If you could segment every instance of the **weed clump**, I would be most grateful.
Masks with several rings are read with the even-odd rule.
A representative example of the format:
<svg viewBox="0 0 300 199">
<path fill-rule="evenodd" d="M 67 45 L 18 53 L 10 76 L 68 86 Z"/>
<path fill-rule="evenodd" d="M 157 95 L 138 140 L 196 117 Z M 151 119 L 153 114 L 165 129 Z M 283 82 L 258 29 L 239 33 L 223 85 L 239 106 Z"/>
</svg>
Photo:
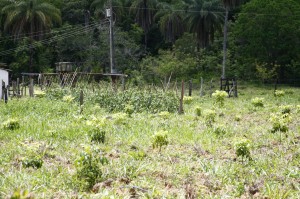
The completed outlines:
<svg viewBox="0 0 300 199">
<path fill-rule="evenodd" d="M 8 119 L 7 121 L 3 122 L 1 126 L 2 126 L 3 129 L 8 130 L 15 130 L 20 128 L 20 123 L 18 119 Z"/>
</svg>

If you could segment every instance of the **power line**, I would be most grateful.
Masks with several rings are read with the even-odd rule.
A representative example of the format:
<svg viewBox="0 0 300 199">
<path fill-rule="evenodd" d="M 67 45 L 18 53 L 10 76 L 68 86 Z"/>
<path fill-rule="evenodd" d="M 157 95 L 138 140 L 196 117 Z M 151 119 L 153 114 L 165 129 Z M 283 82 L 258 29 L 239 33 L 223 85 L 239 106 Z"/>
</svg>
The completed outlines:
<svg viewBox="0 0 300 199">
<path fill-rule="evenodd" d="M 102 23 L 98 24 L 94 24 L 89 26 L 90 27 L 83 27 L 74 32 L 74 31 L 62 34 L 63 35 L 56 35 L 47 39 L 45 39 L 38 42 L 40 43 L 33 44 L 33 47 L 35 47 L 40 44 L 48 44 L 54 41 L 55 40 L 65 39 L 70 37 L 78 35 L 87 31 L 93 30 L 95 27 L 103 25 L 107 23 L 107 21 L 103 20 Z M 15 48 L 0 52 L 0 56 L 8 55 L 17 52 L 15 51 L 20 51 L 30 47 L 32 45 L 28 44 L 26 45 L 20 46 L 16 48 Z"/>
<path fill-rule="evenodd" d="M 145 10 L 162 11 L 160 10 L 167 11 L 177 12 L 190 13 L 207 12 L 213 13 L 216 14 L 224 14 L 226 13 L 225 9 L 224 11 L 220 11 L 202 10 L 197 10 L 179 9 L 175 9 L 173 10 L 161 8 L 145 8 L 135 7 L 117 6 L 113 6 L 113 8 L 124 8 L 129 10 L 132 9 L 141 10 Z M 264 16 L 300 16 L 300 12 L 299 10 L 299 14 L 274 14 L 269 14 L 253 12 L 240 12 L 236 14 L 239 14 L 251 15 Z"/>
</svg>

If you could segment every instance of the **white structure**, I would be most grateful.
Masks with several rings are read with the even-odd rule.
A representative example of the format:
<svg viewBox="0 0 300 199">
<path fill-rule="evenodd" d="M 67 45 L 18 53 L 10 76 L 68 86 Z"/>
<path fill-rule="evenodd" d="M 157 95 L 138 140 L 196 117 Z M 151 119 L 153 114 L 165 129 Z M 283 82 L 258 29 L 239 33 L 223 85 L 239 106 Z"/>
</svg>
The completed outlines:
<svg viewBox="0 0 300 199">
<path fill-rule="evenodd" d="M 0 68 L 0 99 L 2 99 L 2 81 L 6 82 L 5 83 L 5 86 L 7 86 L 9 82 L 9 72 L 7 70 L 3 69 Z"/>
</svg>

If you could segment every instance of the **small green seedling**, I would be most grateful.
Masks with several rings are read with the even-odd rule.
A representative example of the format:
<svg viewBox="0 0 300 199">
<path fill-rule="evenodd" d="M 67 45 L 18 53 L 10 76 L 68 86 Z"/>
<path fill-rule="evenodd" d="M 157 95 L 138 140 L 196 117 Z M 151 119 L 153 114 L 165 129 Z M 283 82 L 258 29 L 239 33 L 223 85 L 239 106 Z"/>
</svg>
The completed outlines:
<svg viewBox="0 0 300 199">
<path fill-rule="evenodd" d="M 166 131 L 158 131 L 153 137 L 153 139 L 152 144 L 153 148 L 159 148 L 159 152 L 160 152 L 162 147 L 165 146 L 167 146 L 169 143 L 167 134 L 169 133 Z"/>
</svg>

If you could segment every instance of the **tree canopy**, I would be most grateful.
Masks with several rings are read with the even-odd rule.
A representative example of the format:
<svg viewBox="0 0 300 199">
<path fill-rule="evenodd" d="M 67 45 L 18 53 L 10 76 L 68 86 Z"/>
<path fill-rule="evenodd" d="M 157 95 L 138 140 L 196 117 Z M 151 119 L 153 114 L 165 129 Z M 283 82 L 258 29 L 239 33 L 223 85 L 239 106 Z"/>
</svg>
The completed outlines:
<svg viewBox="0 0 300 199">
<path fill-rule="evenodd" d="M 300 49 L 299 45 L 300 37 L 300 2 L 296 0 L 160 0 L 112 0 L 115 31 L 116 66 L 118 71 L 135 75 L 139 74 L 147 79 L 148 73 L 160 78 L 172 74 L 178 78 L 220 77 L 225 75 L 225 64 L 227 77 L 236 76 L 240 78 L 258 78 L 267 79 L 278 78 L 283 79 L 300 77 Z M 32 71 L 36 72 L 55 71 L 55 62 L 64 61 L 73 62 L 83 70 L 99 72 L 107 72 L 109 67 L 109 21 L 105 15 L 105 10 L 109 4 L 109 0 L 84 0 L 80 1 L 72 0 L 0 0 L 0 62 L 5 62 L 15 73 Z"/>
</svg>

